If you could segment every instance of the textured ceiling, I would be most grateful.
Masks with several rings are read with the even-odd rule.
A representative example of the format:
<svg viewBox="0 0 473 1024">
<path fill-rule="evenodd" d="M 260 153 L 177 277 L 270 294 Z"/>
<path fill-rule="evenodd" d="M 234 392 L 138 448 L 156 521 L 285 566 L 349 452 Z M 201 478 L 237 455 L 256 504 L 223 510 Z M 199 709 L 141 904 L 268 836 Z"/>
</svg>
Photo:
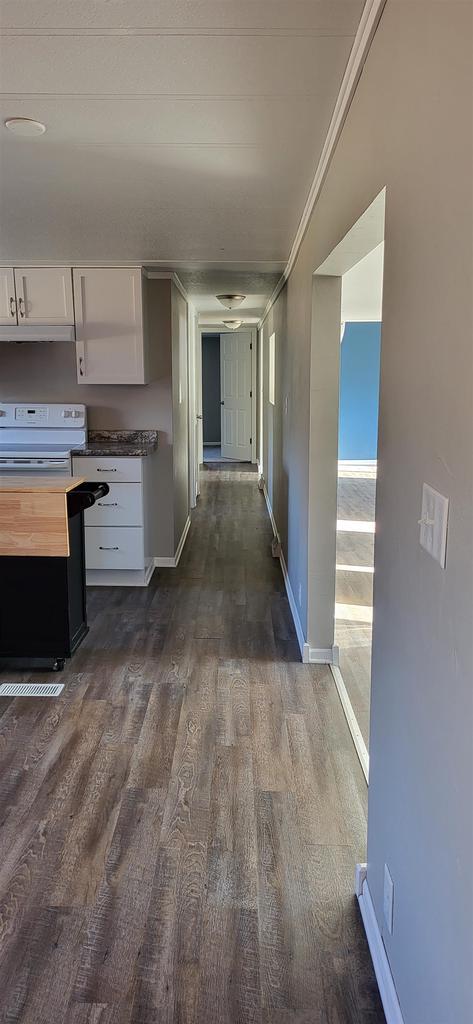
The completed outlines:
<svg viewBox="0 0 473 1024">
<path fill-rule="evenodd" d="M 163 264 L 261 265 L 261 269 L 286 261 L 318 160 L 363 5 L 362 0 L 213 0 L 102 0 L 2 0 L 1 7 L 0 119 L 23 115 L 45 121 L 47 134 L 32 140 L 16 138 L 0 126 L 0 261 L 5 262 L 158 261 Z M 254 295 L 267 294 L 266 286 Z"/>
</svg>

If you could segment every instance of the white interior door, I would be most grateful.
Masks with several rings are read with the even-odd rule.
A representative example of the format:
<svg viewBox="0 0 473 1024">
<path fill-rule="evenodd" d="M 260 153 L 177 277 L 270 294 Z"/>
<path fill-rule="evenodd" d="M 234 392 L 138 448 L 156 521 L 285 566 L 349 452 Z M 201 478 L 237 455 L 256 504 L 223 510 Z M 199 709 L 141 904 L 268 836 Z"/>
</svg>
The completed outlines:
<svg viewBox="0 0 473 1024">
<path fill-rule="evenodd" d="M 252 336 L 250 331 L 239 331 L 220 335 L 221 409 L 221 457 L 243 461 L 252 461 Z"/>
</svg>

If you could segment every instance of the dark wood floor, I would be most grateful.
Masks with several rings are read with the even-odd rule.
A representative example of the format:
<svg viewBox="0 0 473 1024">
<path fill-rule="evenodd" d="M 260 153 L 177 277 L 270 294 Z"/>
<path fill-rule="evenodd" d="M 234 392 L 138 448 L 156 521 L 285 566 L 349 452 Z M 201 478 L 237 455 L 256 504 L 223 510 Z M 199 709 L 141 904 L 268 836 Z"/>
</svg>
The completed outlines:
<svg viewBox="0 0 473 1024">
<path fill-rule="evenodd" d="M 354 864 L 365 855 L 366 789 L 329 670 L 301 665 L 279 567 L 270 554 L 271 529 L 254 473 L 204 472 L 202 493 L 179 569 L 156 572 L 149 589 L 95 589 L 90 592 L 90 634 L 62 676 L 66 685 L 61 699 L 0 701 L 0 1020 L 9 1024 L 247 1024 L 377 1024 L 384 1020 L 356 903 L 352 894 Z"/>
</svg>

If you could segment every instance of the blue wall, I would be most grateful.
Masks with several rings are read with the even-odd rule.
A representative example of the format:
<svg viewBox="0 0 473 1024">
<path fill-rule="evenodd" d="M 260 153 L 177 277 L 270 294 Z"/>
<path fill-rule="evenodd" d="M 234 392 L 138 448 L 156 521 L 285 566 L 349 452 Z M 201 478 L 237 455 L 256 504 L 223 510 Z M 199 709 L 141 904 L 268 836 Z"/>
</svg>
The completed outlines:
<svg viewBox="0 0 473 1024">
<path fill-rule="evenodd" d="M 375 321 L 365 323 L 347 323 L 341 347 L 340 369 L 339 424 L 339 460 L 376 460 L 377 449 L 381 324 Z"/>
</svg>

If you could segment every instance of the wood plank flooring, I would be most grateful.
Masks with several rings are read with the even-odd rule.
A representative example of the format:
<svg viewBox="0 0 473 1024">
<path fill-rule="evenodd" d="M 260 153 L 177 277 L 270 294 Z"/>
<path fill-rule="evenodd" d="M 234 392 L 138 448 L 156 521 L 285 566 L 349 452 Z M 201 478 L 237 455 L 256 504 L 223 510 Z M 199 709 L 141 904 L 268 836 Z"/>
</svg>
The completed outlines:
<svg viewBox="0 0 473 1024">
<path fill-rule="evenodd" d="M 301 664 L 280 570 L 270 552 L 271 528 L 254 473 L 233 469 L 202 473 L 202 492 L 179 568 L 156 572 L 148 589 L 91 589 L 89 596 L 90 633 L 62 675 L 66 687 L 58 700 L 6 699 L 0 701 L 0 1020 L 5 1024 L 354 1024 L 380 1024 L 384 1019 L 356 902 L 352 893 L 355 861 L 364 859 L 367 791 L 329 670 Z M 29 677 L 2 672 L 0 680 Z"/>
</svg>

